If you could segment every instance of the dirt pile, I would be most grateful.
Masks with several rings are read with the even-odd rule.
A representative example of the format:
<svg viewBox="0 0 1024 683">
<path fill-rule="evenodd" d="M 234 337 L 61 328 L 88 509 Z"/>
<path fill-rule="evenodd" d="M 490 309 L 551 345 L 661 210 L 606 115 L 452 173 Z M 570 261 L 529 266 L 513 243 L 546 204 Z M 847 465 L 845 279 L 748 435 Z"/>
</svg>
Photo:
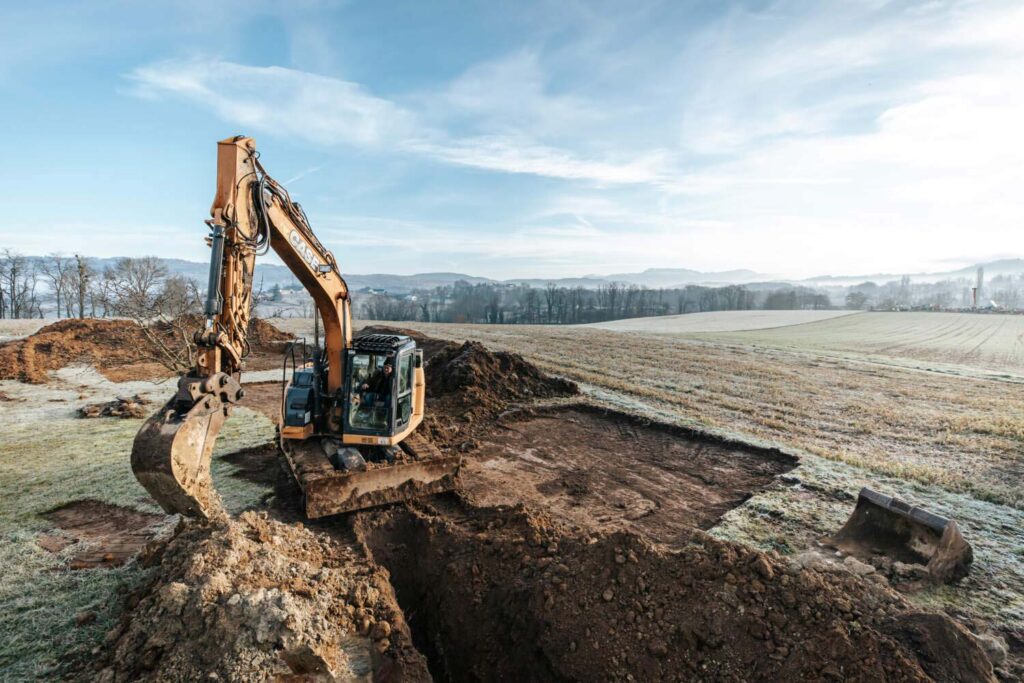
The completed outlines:
<svg viewBox="0 0 1024 683">
<path fill-rule="evenodd" d="M 579 394 L 579 387 L 571 381 L 547 375 L 517 354 L 504 352 L 491 352 L 478 342 L 466 342 L 461 345 L 450 343 L 434 352 L 425 365 L 427 392 L 427 415 L 424 421 L 427 433 L 439 446 L 469 446 L 474 425 L 490 421 L 517 403 L 526 403 L 539 399 L 571 396 Z"/>
<path fill-rule="evenodd" d="M 383 571 L 371 566 L 358 553 L 324 533 L 314 533 L 299 524 L 284 524 L 257 513 L 245 512 L 237 520 L 180 524 L 171 539 L 149 548 L 143 562 L 162 567 L 156 579 L 131 598 L 125 620 L 108 634 L 99 681 L 192 680 L 200 672 L 208 680 L 326 680 L 333 676 L 343 680 L 390 676 L 389 680 L 423 680 L 426 676 L 425 661 L 411 646 L 408 630 Z"/>
<path fill-rule="evenodd" d="M 284 332 L 262 318 L 254 318 L 249 322 L 248 337 L 250 343 L 258 350 L 259 350 L 293 340 L 293 335 Z"/>
<path fill-rule="evenodd" d="M 148 345 L 143 331 L 131 321 L 102 319 L 65 319 L 46 326 L 30 336 L 0 345 L 0 379 L 11 379 L 31 383 L 44 383 L 48 372 L 75 363 L 91 363 L 100 368 L 110 367 L 140 361 L 140 351 Z"/>
<path fill-rule="evenodd" d="M 111 401 L 86 405 L 79 408 L 78 413 L 79 417 L 84 418 L 114 417 L 123 418 L 146 418 L 152 412 L 151 401 L 136 394 L 129 398 L 119 397 Z"/>
<path fill-rule="evenodd" d="M 159 361 L 162 357 L 160 343 L 174 350 L 181 346 L 180 334 L 171 324 L 164 322 L 155 323 L 148 332 L 133 321 L 121 319 L 87 319 L 61 319 L 26 337 L 0 344 L 0 378 L 38 384 L 46 382 L 48 372 L 76 363 L 92 364 L 115 381 L 134 379 L 148 379 L 171 374 Z M 255 356 L 274 356 L 268 367 L 280 367 L 281 345 L 291 337 L 262 320 L 256 319 L 251 322 L 250 352 Z M 201 329 L 198 318 L 190 328 Z"/>
<path fill-rule="evenodd" d="M 548 518 L 519 507 L 478 508 L 452 497 L 407 508 L 360 516 L 356 531 L 390 573 L 400 604 L 410 616 L 415 642 L 428 657 L 434 678 L 462 680 L 682 680 L 748 681 L 752 680 L 993 681 L 991 666 L 973 637 L 945 616 L 915 612 L 897 593 L 846 574 L 821 573 L 694 531 L 687 546 L 675 552 L 650 545 L 634 534 L 591 535 L 567 533 Z"/>
</svg>

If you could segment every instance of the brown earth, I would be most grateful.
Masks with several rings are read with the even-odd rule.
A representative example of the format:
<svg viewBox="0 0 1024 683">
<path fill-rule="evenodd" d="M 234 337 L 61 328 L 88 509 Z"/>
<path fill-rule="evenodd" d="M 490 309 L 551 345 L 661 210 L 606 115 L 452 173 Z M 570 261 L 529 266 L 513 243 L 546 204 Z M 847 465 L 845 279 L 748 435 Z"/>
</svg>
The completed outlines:
<svg viewBox="0 0 1024 683">
<path fill-rule="evenodd" d="M 692 530 L 680 550 L 667 550 L 631 533 L 584 535 L 569 531 L 546 515 L 523 506 L 481 508 L 451 495 L 379 512 L 358 514 L 356 530 L 377 561 L 389 570 L 400 605 L 409 616 L 415 643 L 428 657 L 434 677 L 441 680 L 566 680 L 869 681 L 992 681 L 991 665 L 971 634 L 943 615 L 920 615 L 895 592 L 842 573 L 822 573 L 788 564 L 778 558 Z"/>
<path fill-rule="evenodd" d="M 993 681 L 991 665 L 973 636 L 946 616 L 919 612 L 881 581 L 856 576 L 840 567 L 811 566 L 712 538 L 703 529 L 795 463 L 780 452 L 728 442 L 579 405 L 521 409 L 535 400 L 576 394 L 575 384 L 548 377 L 513 354 L 493 354 L 476 344 L 438 346 L 427 363 L 429 434 L 439 446 L 467 451 L 463 491 L 305 525 L 296 520 L 297 495 L 280 485 L 267 513 L 244 513 L 236 520 L 182 523 L 171 538 L 151 545 L 143 561 L 160 569 L 130 600 L 124 618 L 102 647 L 100 680 L 180 680 L 213 673 L 221 680 L 311 680 L 331 675 L 389 680 L 739 680 Z M 273 447 L 229 455 L 246 478 L 270 485 Z M 279 401 L 278 383 L 249 396 L 255 406 Z M 86 667 L 81 678 L 94 678 L 97 670 Z"/>
<path fill-rule="evenodd" d="M 403 615 L 394 598 L 386 572 L 367 562 L 363 553 L 325 533 L 313 531 L 298 523 L 287 524 L 270 519 L 265 513 L 244 512 L 235 520 L 222 519 L 207 523 L 181 523 L 171 538 L 150 548 L 142 562 L 160 567 L 152 581 L 129 598 L 129 608 L 120 624 L 108 634 L 96 681 L 176 680 L 281 681 L 344 680 L 426 680 L 426 660 L 414 649 Z"/>
<path fill-rule="evenodd" d="M 38 545 L 51 552 L 57 552 L 74 545 L 80 545 L 81 549 L 76 551 L 69 564 L 71 570 L 121 566 L 136 555 L 159 532 L 158 525 L 166 519 L 164 515 L 151 514 L 95 500 L 86 499 L 73 502 L 45 513 L 43 517 L 55 525 L 55 529 L 38 537 Z"/>
<path fill-rule="evenodd" d="M 692 528 L 709 529 L 727 512 L 773 482 L 777 475 L 795 468 L 797 459 L 779 451 L 712 439 L 678 427 L 652 424 L 626 414 L 605 411 L 581 404 L 542 410 L 527 410 L 504 417 L 478 439 L 479 446 L 465 466 L 464 489 L 477 504 L 490 505 L 523 503 L 541 509 L 588 530 L 633 530 L 650 540 L 674 544 L 688 540 Z"/>
<path fill-rule="evenodd" d="M 91 364 L 114 381 L 149 379 L 170 376 L 170 371 L 159 362 L 160 352 L 157 345 L 140 326 L 129 319 L 63 319 L 46 326 L 29 336 L 0 344 L 0 378 L 38 384 L 45 383 L 49 372 L 76 363 Z M 264 321 L 258 319 L 251 322 L 250 356 L 247 360 L 247 369 L 254 370 L 280 367 L 283 342 L 289 337 Z M 155 323 L 150 329 L 154 336 L 170 348 L 178 348 L 180 341 L 169 324 Z"/>
</svg>

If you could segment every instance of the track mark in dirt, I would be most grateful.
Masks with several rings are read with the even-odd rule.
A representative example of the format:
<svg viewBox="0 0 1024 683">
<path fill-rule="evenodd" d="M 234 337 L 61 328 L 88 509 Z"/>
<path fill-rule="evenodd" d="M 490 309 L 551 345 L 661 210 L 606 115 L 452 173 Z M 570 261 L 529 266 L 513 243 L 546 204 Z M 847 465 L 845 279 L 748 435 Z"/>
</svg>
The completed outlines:
<svg viewBox="0 0 1024 683">
<path fill-rule="evenodd" d="M 779 451 L 713 441 L 670 426 L 648 424 L 621 413 L 608 413 L 583 405 L 545 411 L 525 411 L 520 418 L 506 418 L 503 427 L 478 438 L 481 447 L 463 469 L 464 487 L 476 503 L 489 505 L 524 503 L 538 506 L 578 526 L 591 529 L 632 530 L 653 541 L 673 543 L 686 537 L 689 528 L 707 529 L 715 525 L 721 516 L 770 484 L 778 474 L 794 469 L 798 460 Z"/>
<path fill-rule="evenodd" d="M 158 524 L 167 518 L 162 515 L 142 512 L 92 499 L 85 499 L 71 502 L 45 513 L 41 516 L 55 524 L 57 533 L 40 534 L 37 543 L 46 550 L 54 553 L 80 542 L 84 546 L 71 560 L 69 567 L 74 570 L 101 567 L 109 568 L 123 565 L 141 550 L 143 546 L 155 537 Z"/>
<path fill-rule="evenodd" d="M 221 459 L 239 468 L 231 475 L 254 483 L 273 486 L 277 483 L 279 475 L 278 452 L 278 447 L 275 441 L 255 447 L 247 448 L 224 455 Z"/>
</svg>

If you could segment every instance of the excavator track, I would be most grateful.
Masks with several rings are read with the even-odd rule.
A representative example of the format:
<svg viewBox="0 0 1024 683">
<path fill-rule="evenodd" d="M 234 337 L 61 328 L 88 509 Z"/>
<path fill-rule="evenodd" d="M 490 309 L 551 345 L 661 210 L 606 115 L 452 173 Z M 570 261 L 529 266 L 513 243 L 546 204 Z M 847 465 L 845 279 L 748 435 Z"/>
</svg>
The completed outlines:
<svg viewBox="0 0 1024 683">
<path fill-rule="evenodd" d="M 303 505 L 306 516 L 311 519 L 398 502 L 451 490 L 457 487 L 457 479 L 462 460 L 459 455 L 447 456 L 422 435 L 412 434 L 401 443 L 402 456 L 394 463 L 368 463 L 366 470 L 349 471 L 336 469 L 327 456 L 319 440 L 315 438 L 300 442 L 282 441 L 282 450 L 303 496 Z"/>
</svg>

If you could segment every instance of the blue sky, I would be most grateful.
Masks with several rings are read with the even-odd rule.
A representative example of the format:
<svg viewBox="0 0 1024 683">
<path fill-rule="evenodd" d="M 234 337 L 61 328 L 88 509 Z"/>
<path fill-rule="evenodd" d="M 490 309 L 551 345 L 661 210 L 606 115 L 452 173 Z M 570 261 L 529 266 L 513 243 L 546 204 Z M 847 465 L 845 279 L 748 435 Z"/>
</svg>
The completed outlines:
<svg viewBox="0 0 1024 683">
<path fill-rule="evenodd" d="M 205 261 L 204 226 L 214 188 L 215 141 L 240 132 L 256 137 L 266 167 L 306 208 L 314 227 L 348 273 L 454 271 L 497 277 L 550 277 L 674 267 L 720 270 L 742 267 L 785 276 L 945 269 L 982 259 L 1021 255 L 1024 193 L 1024 3 L 1014 2 L 496 2 L 175 2 L 5 2 L 0 3 L 0 198 L 4 204 L 0 243 L 25 253 L 80 252 L 101 256 L 154 254 Z"/>
</svg>

